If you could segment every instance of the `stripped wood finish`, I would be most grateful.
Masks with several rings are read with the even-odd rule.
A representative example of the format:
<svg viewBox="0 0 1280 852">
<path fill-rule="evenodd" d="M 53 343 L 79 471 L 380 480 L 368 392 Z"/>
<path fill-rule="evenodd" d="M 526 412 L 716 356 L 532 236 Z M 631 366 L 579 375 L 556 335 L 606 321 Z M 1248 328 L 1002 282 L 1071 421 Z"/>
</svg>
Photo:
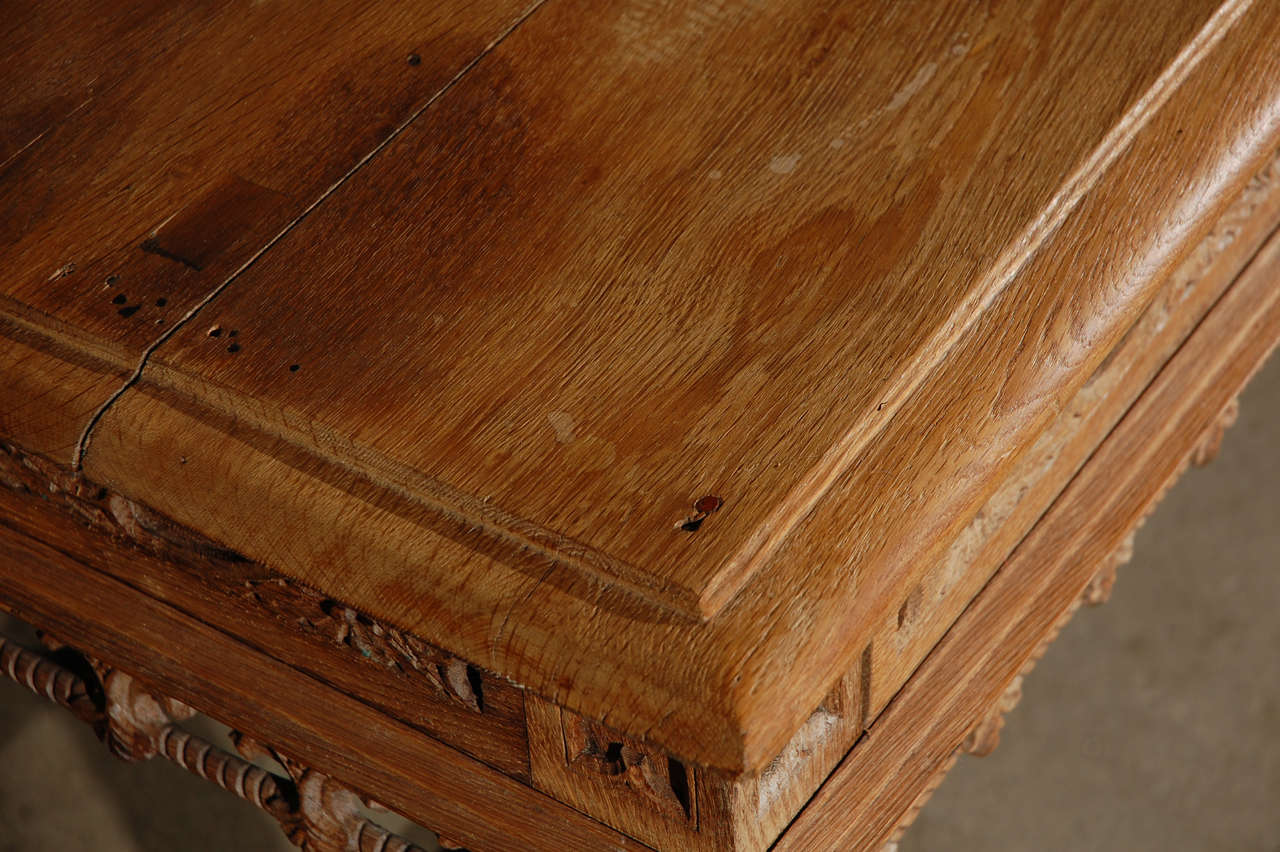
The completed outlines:
<svg viewBox="0 0 1280 852">
<path fill-rule="evenodd" d="M 125 758 L 169 755 L 204 766 L 199 745 L 161 734 L 196 707 L 245 730 L 243 749 L 273 755 L 303 799 L 285 830 L 320 849 L 387 845 L 348 818 L 361 799 L 378 798 L 469 847 L 739 849 L 880 842 L 964 736 L 980 751 L 999 733 L 989 709 L 1069 601 L 1106 598 L 1122 533 L 1108 519 L 1080 521 L 1079 492 L 1123 519 L 1178 458 L 1209 459 L 1221 438 L 1204 417 L 1275 339 L 1272 245 L 1239 277 L 1280 221 L 1280 6 L 1260 0 L 1173 0 L 1154 11 L 1117 0 L 993 2 L 554 0 L 360 4 L 345 0 L 183 7 L 76 0 L 68 10 L 22 9 L 0 34 L 0 80 L 15 92 L 0 114 L 0 604 L 99 656 L 103 736 Z M 24 676 L 69 696 L 55 678 L 32 667 Z M 1049 547 L 1060 526 L 1096 532 Z M 1151 445 L 1133 446 L 1134 422 L 1150 424 Z M 1028 579 L 1033 552 L 1057 567 Z M 826 814 L 848 812 L 855 824 L 821 827 Z"/>
<path fill-rule="evenodd" d="M 436 141 L 462 126 L 506 152 L 503 133 L 542 123 L 528 86 L 564 87 L 565 77 L 499 72 L 528 53 L 534 66 L 571 18 L 604 31 L 616 17 L 574 15 L 566 3 L 543 7 L 373 162 L 148 359 L 139 381 L 106 410 L 90 437 L 84 472 L 245 554 L 592 718 L 605 718 L 632 736 L 662 738 L 677 755 L 731 771 L 759 769 L 777 754 L 1004 475 L 1115 346 L 1167 279 L 1276 148 L 1278 124 L 1280 10 L 1269 4 L 1174 4 L 1163 28 L 1121 23 L 1138 8 L 1085 3 L 1069 11 L 1054 2 L 1043 13 L 1056 26 L 1093 26 L 1088 43 L 1045 41 L 1080 51 L 1065 82 L 1036 79 L 1008 90 L 1051 98 L 1044 115 L 1097 124 L 1097 137 L 1057 131 L 1061 145 L 1085 144 L 1062 169 L 1037 156 L 1043 188 L 980 170 L 973 178 L 1001 209 L 1044 223 L 1025 240 L 1010 222 L 1016 265 L 975 269 L 978 281 L 1002 283 L 975 304 L 965 280 L 945 284 L 849 259 L 850 275 L 880 270 L 885 288 L 812 284 L 815 305 L 787 301 L 797 278 L 759 278 L 767 323 L 747 337 L 778 335 L 779 373 L 703 356 L 683 335 L 733 340 L 702 314 L 651 303 L 663 286 L 601 288 L 600 278 L 578 273 L 573 240 L 548 270 L 503 248 L 555 244 L 555 232 L 505 242 L 469 225 L 545 221 L 503 212 L 507 203 L 552 189 L 570 194 L 543 209 L 550 228 L 594 196 L 556 170 L 527 172 L 536 162 L 577 163 L 573 154 L 520 157 L 504 169 L 487 154 L 462 161 Z M 932 81 L 945 89 L 911 104 L 945 103 L 960 85 L 998 85 L 986 69 L 1053 70 L 1015 51 L 1022 24 L 994 17 L 988 46 Z M 600 418 L 619 418 L 613 459 L 598 470 L 586 437 L 561 458 L 544 410 L 550 399 L 576 400 Z M 568 306 L 590 284 L 636 303 L 576 302 L 597 307 L 537 355 L 522 348 L 537 335 L 497 333 L 542 315 L 521 299 Z M 662 383 L 685 374 L 661 367 L 670 341 L 693 371 L 726 369 L 746 384 L 686 381 L 707 391 L 710 409 Z M 792 505 L 782 481 L 821 458 L 842 458 L 821 483 L 821 500 Z M 1045 148 L 1030 106 L 992 115 L 1005 143 Z M 1061 88 L 1086 84 L 1078 71 L 1128 75 L 1111 110 Z M 884 262 L 921 260 L 955 241 L 920 244 L 886 219 L 879 226 L 904 241 Z M 403 199 L 445 218 L 428 241 L 394 204 L 365 204 L 370 199 Z M 924 268 L 959 273 L 966 263 L 1012 257 L 979 245 Z M 896 331 L 898 319 L 955 332 L 942 349 Z M 685 411 L 615 396 L 639 393 L 691 402 L 700 427 L 685 429 Z M 613 247 L 613 221 L 594 203 L 579 214 L 604 232 L 589 246 Z M 670 460 L 677 479 L 654 485 L 630 459 Z M 606 106 L 628 116 L 648 102 L 616 94 L 587 114 L 602 122 Z M 946 218 L 948 234 L 978 222 L 984 240 L 1003 232 L 986 216 Z M 840 310 L 893 304 L 905 299 L 903 313 L 850 320 Z M 354 263 L 378 272 L 379 299 L 361 299 Z M 908 148 L 940 168 L 973 150 Z M 683 530 L 703 496 L 725 501 L 691 533 Z M 596 559 L 619 544 L 646 575 Z M 557 550 L 534 503 L 555 500 Z M 712 408 L 739 407 L 741 429 L 723 430 Z M 828 244 L 779 231 L 807 253 L 827 257 Z M 299 299 L 272 296 L 278 280 L 313 289 Z M 629 346 L 642 355 L 652 339 L 655 360 L 632 361 L 606 347 Z M 379 371 L 384 341 L 413 341 Z M 214 329 L 239 330 L 242 349 L 232 354 Z M 580 74 L 611 81 L 588 50 Z M 651 161 L 645 156 L 602 183 L 601 192 Z M 856 446 L 825 442 L 829 430 L 857 433 Z M 510 269 L 539 273 L 521 289 L 508 285 Z M 670 433 L 677 423 L 681 438 L 658 449 L 646 436 Z M 959 312 L 930 326 L 924 317 L 944 304 Z M 765 453 L 736 442 L 754 435 L 777 446 Z M 569 396 L 524 379 L 535 368 Z M 838 50 L 813 73 L 837 76 Z M 639 231 L 616 262 L 647 247 Z M 843 173 L 881 186 L 884 171 Z M 786 536 L 754 546 L 754 528 Z M 448 472 L 468 458 L 475 463 L 454 482 Z M 830 351 L 805 355 L 827 332 Z M 686 187 L 635 179 L 689 197 Z M 743 547 L 758 555 L 729 571 Z M 923 363 L 896 346 L 923 346 Z M 640 82 L 670 66 L 636 69 Z M 790 418 L 822 412 L 811 428 Z M 561 329 L 544 316 L 526 328 Z M 369 254 L 341 247 L 365 238 Z M 731 606 L 718 599 L 742 581 Z M 423 170 L 448 179 L 414 182 Z M 891 356 L 899 369 L 871 367 Z M 795 510 L 784 524 L 764 519 Z"/>
</svg>

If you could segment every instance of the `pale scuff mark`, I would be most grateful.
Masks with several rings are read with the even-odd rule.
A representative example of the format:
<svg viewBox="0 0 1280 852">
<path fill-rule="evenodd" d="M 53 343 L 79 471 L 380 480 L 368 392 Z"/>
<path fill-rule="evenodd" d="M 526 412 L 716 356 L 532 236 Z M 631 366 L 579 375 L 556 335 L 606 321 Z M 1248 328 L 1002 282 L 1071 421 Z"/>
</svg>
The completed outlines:
<svg viewBox="0 0 1280 852">
<path fill-rule="evenodd" d="M 929 81 L 934 75 L 938 67 L 938 62 L 929 62 L 921 67 L 913 77 L 897 91 L 887 105 L 883 108 L 881 112 L 890 113 L 897 112 L 911 100 Z"/>
<path fill-rule="evenodd" d="M 840 718 L 837 714 L 822 708 L 813 713 L 779 755 L 762 772 L 759 780 L 756 806 L 758 817 L 765 818 L 774 802 L 786 792 L 794 775 L 813 753 L 819 750 L 837 728 Z"/>
<path fill-rule="evenodd" d="M 68 276 L 74 273 L 77 265 L 73 262 L 69 262 L 55 270 L 50 276 L 48 280 L 50 282 L 55 281 Z"/>
<path fill-rule="evenodd" d="M 574 440 L 574 430 L 575 421 L 571 414 L 561 411 L 554 411 L 547 415 L 548 422 L 554 431 L 557 443 L 568 444 Z"/>
<path fill-rule="evenodd" d="M 852 126 L 847 128 L 831 141 L 830 148 L 842 148 L 850 137 L 861 132 L 876 121 L 885 116 L 890 115 L 902 109 L 925 87 L 936 73 L 939 64 L 935 61 L 921 66 L 911 78 L 897 90 L 888 102 L 869 113 Z M 962 51 L 967 52 L 968 48 L 964 46 Z"/>
<path fill-rule="evenodd" d="M 787 155 L 781 155 L 773 157 L 769 164 L 769 168 L 773 173 L 783 175 L 794 172 L 801 158 L 801 154 L 791 154 Z"/>
</svg>

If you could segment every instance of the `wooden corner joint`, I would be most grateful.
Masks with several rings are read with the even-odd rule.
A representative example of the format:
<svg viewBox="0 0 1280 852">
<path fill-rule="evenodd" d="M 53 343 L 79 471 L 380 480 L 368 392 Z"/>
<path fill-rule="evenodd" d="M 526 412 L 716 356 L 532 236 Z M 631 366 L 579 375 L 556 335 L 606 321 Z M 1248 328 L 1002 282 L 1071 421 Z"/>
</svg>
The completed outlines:
<svg viewBox="0 0 1280 852">
<path fill-rule="evenodd" d="M 691 780 L 684 764 L 651 745 L 614 731 L 606 726 L 566 711 L 562 717 L 567 760 L 573 770 L 611 781 L 619 787 L 628 789 L 661 813 L 681 821 L 692 821 Z"/>
<path fill-rule="evenodd" d="M 234 730 L 231 735 L 239 757 L 177 726 L 197 714 L 193 708 L 177 700 L 152 694 L 131 676 L 46 635 L 41 637 L 52 653 L 33 651 L 0 636 L 0 673 L 67 708 L 91 726 L 117 758 L 138 762 L 158 755 L 252 803 L 275 817 L 291 842 L 308 852 L 425 852 L 365 817 L 361 808 L 377 806 L 331 778 Z M 258 758 L 272 758 L 284 768 L 286 776 L 279 776 L 250 762 Z"/>
</svg>

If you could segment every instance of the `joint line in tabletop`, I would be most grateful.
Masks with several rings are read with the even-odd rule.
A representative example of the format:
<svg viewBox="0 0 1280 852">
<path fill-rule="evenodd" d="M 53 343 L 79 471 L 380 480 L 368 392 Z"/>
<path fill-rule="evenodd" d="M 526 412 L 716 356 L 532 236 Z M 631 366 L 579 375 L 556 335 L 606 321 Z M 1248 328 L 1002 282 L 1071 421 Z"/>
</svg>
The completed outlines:
<svg viewBox="0 0 1280 852">
<path fill-rule="evenodd" d="M 456 85 L 477 65 L 531 17 L 548 0 L 534 0 L 452 77 L 349 169 L 291 220 L 273 237 L 230 274 L 222 283 L 217 285 L 143 351 L 137 366 L 121 386 L 105 400 L 88 421 L 76 445 L 72 465 L 75 471 L 81 470 L 95 427 L 108 410 L 131 388 L 139 382 L 152 354 L 181 330 L 206 306 L 285 237 L 313 211 L 397 138 L 425 112 Z"/>
</svg>

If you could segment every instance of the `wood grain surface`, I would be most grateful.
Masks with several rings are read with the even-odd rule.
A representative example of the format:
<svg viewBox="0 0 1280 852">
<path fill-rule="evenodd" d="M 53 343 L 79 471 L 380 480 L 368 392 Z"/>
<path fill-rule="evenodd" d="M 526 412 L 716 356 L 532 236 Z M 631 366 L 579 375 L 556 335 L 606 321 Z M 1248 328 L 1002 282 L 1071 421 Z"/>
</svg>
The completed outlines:
<svg viewBox="0 0 1280 852">
<path fill-rule="evenodd" d="M 365 3 L 337 0 L 305 3 L 172 3 L 77 0 L 61 4 L 21 3 L 7 8 L 0 36 L 0 270 L 0 432 L 31 450 L 72 463 L 82 433 L 98 410 L 140 364 L 144 353 L 419 111 L 520 18 L 528 4 L 519 0 Z"/>
<path fill-rule="evenodd" d="M 714 615 L 863 453 L 869 442 L 1071 210 L 1146 115 L 1121 121 L 1140 101 L 1166 95 L 1191 61 L 1179 53 L 1218 5 L 1200 0 L 1171 4 L 1156 18 L 1128 3 L 938 4 L 936 15 L 896 4 L 702 4 L 697 15 L 656 2 L 598 5 L 574 0 L 543 8 L 397 141 L 155 354 L 147 382 L 347 466 L 407 495 L 423 512 L 475 527 L 502 553 L 534 553 L 700 618 Z M 724 502 L 692 532 L 684 528 L 702 497 Z M 239 329 L 239 352 L 208 333 L 214 326 Z"/>
<path fill-rule="evenodd" d="M 1275 148 L 1280 132 L 1280 9 L 1270 3 L 1179 0 L 1152 10 L 1111 0 L 990 4 L 656 3 L 545 2 L 279 241 L 164 339 L 155 338 L 135 381 L 103 410 L 85 445 L 84 473 L 217 541 L 582 713 L 711 768 L 756 769 L 778 753 L 1017 461 L 1131 327 L 1169 276 Z M 241 171 L 205 186 L 209 209 L 254 208 L 267 176 Z M 197 259 L 201 219 L 178 216 L 147 260 Z M 110 331 L 58 343 L 108 362 Z M 18 443 L 37 415 L 19 413 L 0 430 Z M 28 335 L 53 323 L 25 319 Z"/>
</svg>

